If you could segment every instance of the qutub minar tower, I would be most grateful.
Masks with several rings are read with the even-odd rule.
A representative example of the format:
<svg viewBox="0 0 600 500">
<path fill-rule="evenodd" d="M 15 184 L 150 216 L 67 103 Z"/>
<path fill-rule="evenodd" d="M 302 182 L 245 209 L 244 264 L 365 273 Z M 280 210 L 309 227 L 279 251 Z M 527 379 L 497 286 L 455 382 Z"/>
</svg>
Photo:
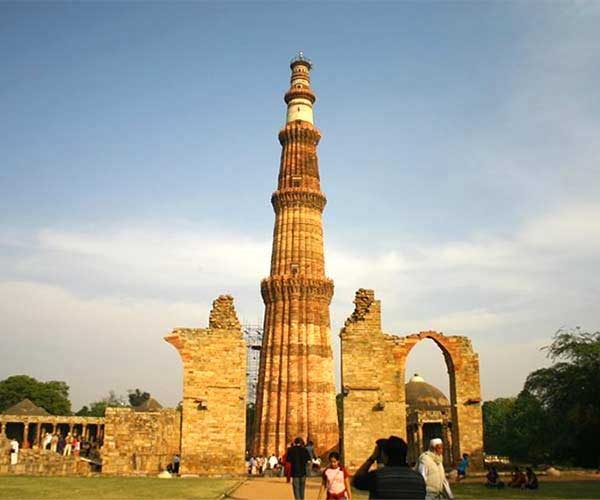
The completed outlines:
<svg viewBox="0 0 600 500">
<path fill-rule="evenodd" d="M 270 276 L 261 282 L 261 291 L 265 306 L 263 347 L 260 364 L 257 401 L 254 453 L 265 455 L 272 453 L 280 455 L 294 438 L 299 436 L 313 441 L 317 455 L 337 447 L 339 439 L 335 394 L 329 307 L 334 291 L 333 281 L 325 277 L 322 214 L 327 200 L 321 191 L 316 148 L 321 136 L 319 130 L 314 126 L 313 107 L 316 97 L 310 86 L 311 62 L 300 53 L 291 63 L 291 85 L 285 96 L 287 107 L 286 125 L 279 133 L 279 141 L 282 146 L 278 186 L 271 199 L 275 215 Z"/>
</svg>

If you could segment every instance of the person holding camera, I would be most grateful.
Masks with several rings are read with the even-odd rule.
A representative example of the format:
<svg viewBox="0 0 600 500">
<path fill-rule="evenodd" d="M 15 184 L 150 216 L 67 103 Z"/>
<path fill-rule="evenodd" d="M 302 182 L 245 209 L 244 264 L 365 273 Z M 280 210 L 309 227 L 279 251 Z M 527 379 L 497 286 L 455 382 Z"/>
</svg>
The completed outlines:
<svg viewBox="0 0 600 500">
<path fill-rule="evenodd" d="M 409 468 L 406 459 L 408 448 L 406 442 L 397 436 L 391 436 L 387 439 L 378 440 L 371 456 L 363 463 L 354 476 L 353 485 L 356 489 L 369 491 L 369 499 L 395 499 L 404 500 L 425 499 L 426 493 L 425 481 L 419 473 Z M 376 461 L 383 466 L 373 471 L 369 470 Z"/>
</svg>

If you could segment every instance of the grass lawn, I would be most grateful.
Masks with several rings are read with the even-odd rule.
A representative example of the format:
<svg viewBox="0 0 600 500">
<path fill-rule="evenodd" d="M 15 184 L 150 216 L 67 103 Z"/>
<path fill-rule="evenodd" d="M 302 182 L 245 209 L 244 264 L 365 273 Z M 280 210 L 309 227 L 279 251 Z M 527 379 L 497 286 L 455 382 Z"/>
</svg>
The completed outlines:
<svg viewBox="0 0 600 500">
<path fill-rule="evenodd" d="M 188 478 L 184 479 L 176 478 L 171 479 L 118 477 L 44 477 L 0 476 L 0 499 L 36 500 L 41 499 L 129 500 L 134 499 L 216 499 L 240 482 L 240 479 Z M 600 481 L 542 481 L 538 491 L 525 491 L 506 488 L 502 490 L 489 490 L 480 484 L 472 483 L 451 484 L 457 500 L 466 499 L 544 499 L 548 498 L 561 499 L 600 499 Z M 354 491 L 353 500 L 363 500 L 369 497 L 366 492 Z M 283 482 L 286 498 L 291 498 L 291 489 Z M 312 494 L 308 494 L 307 499 L 312 500 Z"/>
<path fill-rule="evenodd" d="M 146 499 L 216 499 L 239 482 L 239 479 L 193 478 L 177 478 L 167 479 L 136 477 L 38 477 L 16 476 L 0 476 L 0 499 L 91 499 L 101 499 L 124 500 L 141 498 Z"/>
<path fill-rule="evenodd" d="M 526 499 L 530 500 L 543 498 L 564 499 L 600 499 L 600 481 L 552 481 L 544 482 L 542 478 L 540 482 L 540 489 L 536 491 L 528 491 L 505 488 L 501 490 L 491 490 L 480 484 L 469 483 L 451 484 L 452 490 L 457 500 L 466 499 Z M 368 493 L 353 490 L 353 500 L 365 499 L 368 498 Z"/>
</svg>

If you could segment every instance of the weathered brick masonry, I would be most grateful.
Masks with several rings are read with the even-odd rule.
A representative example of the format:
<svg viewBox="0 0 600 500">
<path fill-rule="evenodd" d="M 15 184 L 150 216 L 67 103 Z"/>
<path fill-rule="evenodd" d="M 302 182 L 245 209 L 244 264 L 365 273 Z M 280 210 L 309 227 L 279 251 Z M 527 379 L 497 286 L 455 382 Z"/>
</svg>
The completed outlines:
<svg viewBox="0 0 600 500">
<path fill-rule="evenodd" d="M 321 136 L 313 121 L 312 107 L 316 98 L 310 86 L 311 63 L 300 55 L 291 64 L 292 73 L 290 88 L 284 98 L 288 106 L 287 123 L 278 135 L 282 148 L 278 187 L 272 196 L 275 218 L 270 277 L 262 281 L 261 290 L 265 306 L 263 346 L 259 372 L 254 453 L 262 455 L 282 454 L 292 439 L 299 436 L 313 441 L 318 455 L 338 446 L 339 434 L 337 422 L 329 308 L 333 293 L 333 282 L 325 276 L 322 214 L 327 200 L 321 191 L 317 155 L 317 145 Z"/>
<path fill-rule="evenodd" d="M 101 451 L 103 464 L 102 473 L 119 475 L 142 474 L 156 474 L 164 470 L 171 461 L 174 455 L 180 453 L 180 440 L 181 412 L 174 409 L 164 409 L 154 412 L 138 412 L 131 408 L 107 408 L 105 415 L 105 432 L 104 443 Z"/>
<path fill-rule="evenodd" d="M 462 336 L 445 336 L 441 333 L 429 331 L 402 337 L 384 334 L 381 328 L 381 307 L 372 290 L 359 289 L 356 294 L 354 311 L 340 333 L 342 349 L 342 387 L 344 396 L 343 413 L 344 456 L 346 465 L 353 471 L 371 454 L 376 439 L 394 434 L 406 438 L 405 366 L 408 354 L 417 343 L 426 338 L 432 339 L 442 350 L 448 369 L 450 379 L 451 397 L 453 459 L 455 463 L 462 453 L 470 453 L 473 469 L 481 468 L 483 464 L 482 422 L 478 356 L 473 350 L 469 339 Z"/>
<path fill-rule="evenodd" d="M 206 475 L 215 474 L 240 474 L 245 472 L 244 453 L 245 444 L 246 360 L 246 347 L 231 296 L 220 296 L 213 304 L 209 319 L 209 327 L 204 329 L 177 328 L 164 339 L 173 345 L 180 353 L 183 363 L 183 392 L 181 438 L 181 473 Z"/>
<path fill-rule="evenodd" d="M 32 449 L 21 449 L 19 452 L 19 459 L 16 465 L 10 465 L 10 441 L 2 435 L 0 435 L 0 475 L 8 474 L 34 476 L 57 476 L 88 475 L 92 474 L 90 466 L 87 462 L 82 461 L 77 457 L 73 455 L 67 456 L 63 456 L 49 450 L 43 450 L 38 448 Z"/>
</svg>

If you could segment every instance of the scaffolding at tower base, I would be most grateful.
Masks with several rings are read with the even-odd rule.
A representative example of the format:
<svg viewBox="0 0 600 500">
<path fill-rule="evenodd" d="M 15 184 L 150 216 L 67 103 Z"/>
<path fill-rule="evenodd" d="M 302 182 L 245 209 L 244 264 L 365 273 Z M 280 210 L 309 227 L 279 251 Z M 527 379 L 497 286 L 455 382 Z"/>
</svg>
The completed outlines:
<svg viewBox="0 0 600 500">
<path fill-rule="evenodd" d="M 244 338 L 246 342 L 247 352 L 247 403 L 256 403 L 258 378 L 259 374 L 260 356 L 262 348 L 263 328 L 256 325 L 244 325 L 243 330 Z"/>
</svg>

